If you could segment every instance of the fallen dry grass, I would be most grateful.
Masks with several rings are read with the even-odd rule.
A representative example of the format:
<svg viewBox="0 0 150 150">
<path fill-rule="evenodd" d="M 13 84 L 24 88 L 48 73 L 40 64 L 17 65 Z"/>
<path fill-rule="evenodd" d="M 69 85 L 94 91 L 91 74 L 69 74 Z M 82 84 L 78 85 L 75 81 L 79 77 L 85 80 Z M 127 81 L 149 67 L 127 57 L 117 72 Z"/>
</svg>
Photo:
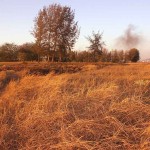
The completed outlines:
<svg viewBox="0 0 150 150">
<path fill-rule="evenodd" d="M 0 149 L 5 150 L 57 150 L 140 150 L 150 150 L 150 64 L 110 65 L 104 67 L 98 67 L 93 65 L 82 66 L 79 72 L 72 74 L 66 73 L 58 75 L 53 72 L 44 76 L 38 75 L 29 75 L 27 71 L 13 72 L 15 71 L 4 71 L 0 72 L 1 93 L 0 98 Z"/>
</svg>

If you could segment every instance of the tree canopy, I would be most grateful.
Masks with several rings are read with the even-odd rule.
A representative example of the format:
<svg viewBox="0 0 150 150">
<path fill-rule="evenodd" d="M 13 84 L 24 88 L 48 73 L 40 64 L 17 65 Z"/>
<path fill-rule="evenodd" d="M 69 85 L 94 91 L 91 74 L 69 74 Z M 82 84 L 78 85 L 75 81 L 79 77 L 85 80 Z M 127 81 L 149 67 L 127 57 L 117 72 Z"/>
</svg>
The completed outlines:
<svg viewBox="0 0 150 150">
<path fill-rule="evenodd" d="M 137 62 L 140 58 L 139 50 L 135 48 L 133 48 L 129 50 L 128 55 L 130 61 L 133 62 Z"/>
<path fill-rule="evenodd" d="M 67 6 L 63 6 L 59 4 L 52 4 L 47 7 L 43 7 L 43 9 L 39 11 L 38 15 L 35 19 L 35 24 L 34 29 L 32 33 L 36 40 L 36 44 L 40 47 L 39 53 L 42 51 L 46 51 L 49 60 L 50 59 L 50 57 L 53 62 L 57 55 L 60 62 L 62 60 L 68 51 L 72 49 L 79 35 L 79 31 L 78 24 L 74 19 L 75 17 L 75 13 L 71 8 Z"/>
<path fill-rule="evenodd" d="M 93 36 L 88 36 L 87 39 L 89 41 L 90 45 L 88 48 L 90 52 L 91 51 L 92 52 L 94 61 L 97 61 L 101 58 L 98 58 L 102 55 L 103 47 L 105 44 L 102 39 L 102 35 L 104 34 L 97 32 L 99 33 L 95 33 L 93 30 L 92 35 Z"/>
</svg>

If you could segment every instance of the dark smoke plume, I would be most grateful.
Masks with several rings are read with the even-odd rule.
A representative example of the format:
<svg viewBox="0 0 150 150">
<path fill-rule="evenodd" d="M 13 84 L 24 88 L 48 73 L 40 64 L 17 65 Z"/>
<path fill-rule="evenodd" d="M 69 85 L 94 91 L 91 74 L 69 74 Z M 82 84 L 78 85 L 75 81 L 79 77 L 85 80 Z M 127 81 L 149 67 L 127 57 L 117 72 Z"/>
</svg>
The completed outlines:
<svg viewBox="0 0 150 150">
<path fill-rule="evenodd" d="M 128 49 L 135 48 L 141 43 L 142 37 L 141 35 L 136 33 L 135 30 L 136 29 L 134 25 L 129 25 L 127 29 L 125 30 L 124 34 L 117 39 L 117 41 L 116 45 L 120 47 L 120 45 L 123 49 L 124 48 Z"/>
</svg>

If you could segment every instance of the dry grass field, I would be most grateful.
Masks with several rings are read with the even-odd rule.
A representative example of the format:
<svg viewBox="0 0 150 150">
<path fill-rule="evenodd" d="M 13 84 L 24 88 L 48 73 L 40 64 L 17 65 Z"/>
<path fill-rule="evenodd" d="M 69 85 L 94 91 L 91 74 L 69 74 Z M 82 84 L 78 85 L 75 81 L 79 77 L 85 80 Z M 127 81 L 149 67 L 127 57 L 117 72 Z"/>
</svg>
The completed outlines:
<svg viewBox="0 0 150 150">
<path fill-rule="evenodd" d="M 96 63 L 47 63 L 0 63 L 0 150 L 149 150 L 150 148 L 150 64 L 125 64 L 127 65 Z"/>
</svg>

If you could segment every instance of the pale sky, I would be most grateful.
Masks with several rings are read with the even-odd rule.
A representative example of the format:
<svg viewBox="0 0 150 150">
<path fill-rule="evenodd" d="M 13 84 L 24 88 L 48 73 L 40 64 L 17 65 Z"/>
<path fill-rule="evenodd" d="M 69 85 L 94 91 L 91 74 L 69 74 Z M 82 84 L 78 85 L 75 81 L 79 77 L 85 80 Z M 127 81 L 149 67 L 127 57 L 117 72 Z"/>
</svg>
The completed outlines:
<svg viewBox="0 0 150 150">
<path fill-rule="evenodd" d="M 106 44 L 106 46 L 109 50 L 117 48 L 118 49 L 122 49 L 116 44 L 116 39 L 122 35 L 127 28 L 130 23 L 136 27 L 135 32 L 142 36 L 142 41 L 137 47 L 140 51 L 141 55 L 141 59 L 150 58 L 150 0 L 90 0 L 0 0 L 0 44 L 8 42 L 12 42 L 16 44 L 22 44 L 26 42 L 34 42 L 34 39 L 30 33 L 32 31 L 34 24 L 33 20 L 37 15 L 39 10 L 43 8 L 43 6 L 47 6 L 54 3 L 58 3 L 69 6 L 75 11 L 75 19 L 78 23 L 79 27 L 81 28 L 80 35 L 75 47 L 76 50 L 85 50 L 89 46 L 87 41 L 85 37 L 91 35 L 92 31 L 98 31 L 103 32 L 103 39 Z"/>
</svg>

